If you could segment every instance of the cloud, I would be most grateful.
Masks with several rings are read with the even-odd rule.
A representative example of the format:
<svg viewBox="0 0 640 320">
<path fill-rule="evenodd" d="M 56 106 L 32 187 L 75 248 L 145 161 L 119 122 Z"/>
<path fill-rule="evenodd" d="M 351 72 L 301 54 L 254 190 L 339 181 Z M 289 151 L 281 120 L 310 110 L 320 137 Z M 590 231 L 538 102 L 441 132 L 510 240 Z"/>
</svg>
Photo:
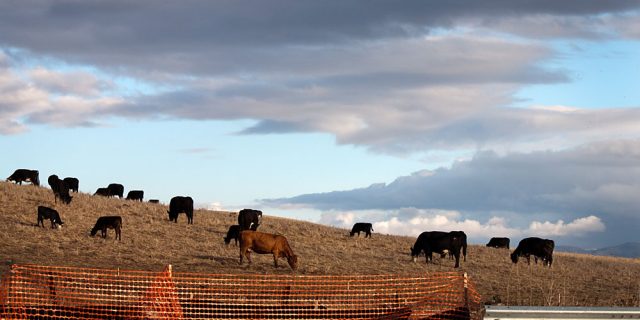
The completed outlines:
<svg viewBox="0 0 640 320">
<path fill-rule="evenodd" d="M 532 234 L 537 234 L 541 236 L 564 236 L 568 234 L 576 235 L 583 235 L 590 232 L 600 232 L 605 230 L 605 226 L 599 217 L 593 216 L 590 216 L 577 219 L 567 224 L 562 219 L 554 223 L 547 221 L 543 222 L 533 221 L 527 231 Z"/>
<path fill-rule="evenodd" d="M 103 90 L 109 90 L 111 86 L 89 74 L 80 72 L 61 73 L 41 67 L 25 70 L 25 72 L 15 67 L 15 60 L 0 50 L 0 107 L 0 134 L 17 134 L 27 131 L 30 125 L 37 124 L 46 124 L 58 127 L 86 126 L 98 126 L 105 116 L 110 114 L 111 110 L 123 103 L 124 98 L 117 96 L 111 96 L 104 94 Z"/>
<path fill-rule="evenodd" d="M 637 15 L 638 3 L 624 1 L 606 5 L 576 2 L 574 7 L 548 2 L 531 4 L 490 1 L 481 6 L 471 1 L 465 7 L 409 1 L 398 7 L 376 1 L 368 3 L 364 14 L 360 3 L 273 2 L 267 5 L 258 2 L 170 4 L 159 6 L 144 1 L 133 4 L 121 1 L 72 5 L 46 1 L 0 8 L 0 42 L 7 46 L 1 64 L 7 66 L 18 86 L 7 92 L 8 97 L 21 88 L 33 90 L 40 109 L 15 100 L 5 102 L 17 111 L 0 113 L 1 133 L 20 133 L 34 124 L 58 126 L 100 126 L 113 116 L 133 119 L 252 120 L 256 124 L 238 131 L 242 134 L 276 134 L 320 132 L 334 135 L 338 144 L 359 146 L 378 153 L 405 154 L 435 150 L 516 148 L 523 146 L 555 144 L 565 146 L 610 136 L 621 137 L 635 135 L 640 113 L 637 109 L 586 110 L 574 105 L 562 110 L 550 108 L 512 108 L 515 92 L 527 85 L 571 82 L 568 70 L 542 67 L 560 54 L 537 39 L 623 37 L 621 23 L 609 16 L 620 14 L 629 25 Z M 105 75 L 131 78 L 162 89 L 137 92 L 105 79 Z M 46 66 L 63 66 L 64 72 Z"/>
<path fill-rule="evenodd" d="M 483 226 L 472 221 L 489 220 L 493 217 L 507 216 L 520 228 L 537 220 L 528 228 L 531 232 L 555 235 L 569 235 L 591 231 L 600 231 L 605 224 L 608 230 L 618 230 L 605 237 L 622 241 L 635 237 L 635 231 L 640 227 L 638 213 L 640 188 L 640 140 L 612 140 L 587 144 L 567 150 L 498 154 L 494 152 L 480 152 L 471 159 L 459 161 L 450 167 L 400 177 L 389 183 L 381 183 L 358 189 L 301 195 L 289 198 L 263 200 L 264 205 L 302 205 L 324 211 L 356 212 L 376 210 L 396 210 L 409 207 L 419 210 L 441 210 L 458 212 L 468 220 L 445 221 L 444 225 L 454 230 L 458 225 L 477 230 Z M 427 220 L 418 220 L 417 225 L 434 227 L 439 222 L 429 215 Z M 393 219 L 383 219 L 391 224 L 380 226 L 389 230 L 394 230 Z M 494 228 L 502 228 L 507 232 L 506 224 L 496 224 Z M 420 228 L 405 231 L 416 233 Z M 496 215 L 495 211 L 509 213 Z M 567 224 L 563 221 L 574 221 Z"/>
<path fill-rule="evenodd" d="M 29 78 L 36 86 L 46 91 L 63 95 L 73 95 L 90 97 L 94 97 L 100 95 L 102 91 L 114 87 L 106 82 L 97 78 L 93 74 L 85 72 L 72 72 L 62 73 L 46 69 L 42 67 L 39 67 L 29 71 Z"/>
</svg>

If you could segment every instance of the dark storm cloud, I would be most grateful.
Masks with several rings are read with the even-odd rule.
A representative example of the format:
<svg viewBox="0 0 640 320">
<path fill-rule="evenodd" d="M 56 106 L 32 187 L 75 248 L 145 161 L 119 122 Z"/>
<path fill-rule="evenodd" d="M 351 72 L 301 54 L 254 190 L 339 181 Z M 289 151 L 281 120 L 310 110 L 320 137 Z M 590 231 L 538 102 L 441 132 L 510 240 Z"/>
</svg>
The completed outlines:
<svg viewBox="0 0 640 320">
<path fill-rule="evenodd" d="M 303 204 L 322 209 L 362 210 L 367 209 L 390 209 L 403 207 L 434 208 L 452 210 L 500 210 L 520 212 L 564 212 L 568 213 L 589 211 L 604 212 L 617 216 L 634 217 L 640 201 L 634 194 L 640 190 L 640 140 L 626 141 L 610 141 L 595 143 L 564 151 L 517 153 L 500 156 L 492 152 L 480 152 L 472 160 L 456 162 L 451 168 L 443 168 L 430 172 L 419 172 L 409 176 L 401 177 L 388 184 L 376 184 L 369 187 L 347 191 L 336 191 L 327 193 L 302 195 L 293 198 L 270 200 L 274 203 Z M 615 199 L 605 197 L 612 190 L 622 190 Z"/>
<path fill-rule="evenodd" d="M 401 5 L 393 1 L 342 1 L 181 1 L 160 3 L 153 1 L 7 1 L 0 3 L 0 43 L 4 46 L 22 48 L 41 54 L 51 55 L 70 61 L 115 67 L 153 68 L 170 72 L 211 72 L 253 70 L 262 55 L 270 55 L 273 48 L 327 46 L 382 39 L 415 37 L 437 28 L 448 29 L 469 20 L 472 25 L 499 26 L 516 34 L 521 31 L 514 26 L 523 25 L 523 17 L 567 17 L 577 21 L 566 25 L 568 29 L 587 29 L 594 21 L 580 21 L 579 18 L 609 13 L 619 13 L 640 8 L 640 1 L 475 1 L 453 2 L 429 1 L 403 1 Z M 534 30 L 559 27 L 554 23 L 541 23 Z"/>
</svg>

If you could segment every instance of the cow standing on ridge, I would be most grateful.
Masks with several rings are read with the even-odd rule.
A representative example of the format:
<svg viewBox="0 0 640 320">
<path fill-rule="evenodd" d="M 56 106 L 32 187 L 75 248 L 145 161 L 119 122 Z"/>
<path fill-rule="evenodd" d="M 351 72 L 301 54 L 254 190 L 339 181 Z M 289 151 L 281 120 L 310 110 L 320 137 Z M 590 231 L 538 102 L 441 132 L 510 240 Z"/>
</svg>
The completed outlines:
<svg viewBox="0 0 640 320">
<path fill-rule="evenodd" d="M 94 194 L 95 195 L 103 196 L 105 197 L 109 197 L 110 195 L 108 188 L 100 187 L 102 188 L 98 188 Z"/>
<path fill-rule="evenodd" d="M 415 262 L 420 253 L 424 251 L 426 258 L 426 264 L 433 260 L 432 253 L 439 253 L 442 255 L 446 252 L 452 253 L 455 258 L 455 264 L 454 268 L 458 268 L 459 266 L 460 251 L 462 247 L 462 240 L 459 234 L 439 231 L 433 231 L 429 232 L 424 232 L 420 234 L 411 250 L 411 254 L 414 262 Z"/>
<path fill-rule="evenodd" d="M 187 197 L 181 196 L 174 196 L 170 201 L 169 209 L 167 212 L 169 216 L 169 220 L 177 223 L 178 215 L 183 212 L 186 214 L 188 220 L 188 224 L 193 224 L 193 198 L 186 196 Z"/>
<path fill-rule="evenodd" d="M 57 204 L 58 197 L 64 204 L 68 204 L 71 202 L 72 198 L 69 193 L 69 188 L 65 181 L 60 179 L 57 175 L 52 175 L 48 177 L 48 183 L 50 186 L 54 195 L 54 199 Z"/>
<path fill-rule="evenodd" d="M 127 195 L 126 200 L 137 200 L 141 202 L 143 201 L 144 193 L 144 191 L 142 190 L 130 190 Z"/>
<path fill-rule="evenodd" d="M 492 237 L 488 243 L 487 242 L 486 247 L 499 248 L 504 248 L 509 249 L 510 243 L 510 239 L 505 237 Z"/>
<path fill-rule="evenodd" d="M 553 260 L 553 252 L 555 245 L 554 241 L 549 239 L 543 239 L 536 237 L 530 237 L 521 240 L 517 247 L 511 255 L 511 259 L 514 264 L 518 262 L 518 258 L 522 256 L 526 257 L 529 265 L 530 263 L 530 256 L 533 255 L 536 259 L 536 263 L 538 258 L 542 259 L 544 265 L 551 267 Z"/>
<path fill-rule="evenodd" d="M 355 233 L 357 233 L 359 238 L 360 232 L 364 232 L 365 234 L 365 238 L 367 237 L 371 238 L 371 233 L 373 230 L 372 224 L 370 223 L 365 223 L 359 222 L 354 224 L 350 233 L 350 236 L 353 237 Z"/>
<path fill-rule="evenodd" d="M 77 178 L 71 177 L 65 177 L 63 180 L 69 189 L 77 193 L 79 189 L 79 181 Z"/>
<path fill-rule="evenodd" d="M 110 184 L 109 184 L 107 188 L 109 191 L 109 196 L 116 196 L 116 195 L 121 199 L 123 198 L 124 192 L 124 187 L 122 184 L 112 183 Z"/>
<path fill-rule="evenodd" d="M 6 180 L 9 181 L 13 181 L 13 182 L 21 185 L 23 181 L 29 182 L 33 185 L 40 186 L 39 176 L 39 172 L 37 170 L 23 169 L 16 169 L 13 174 L 9 176 Z"/>
</svg>

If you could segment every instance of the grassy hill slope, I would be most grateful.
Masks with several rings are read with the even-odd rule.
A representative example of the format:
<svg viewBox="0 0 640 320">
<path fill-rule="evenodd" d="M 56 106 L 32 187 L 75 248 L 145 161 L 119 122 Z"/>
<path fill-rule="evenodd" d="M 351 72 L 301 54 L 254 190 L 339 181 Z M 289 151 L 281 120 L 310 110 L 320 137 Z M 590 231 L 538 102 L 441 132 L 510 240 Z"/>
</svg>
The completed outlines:
<svg viewBox="0 0 640 320">
<path fill-rule="evenodd" d="M 170 263 L 177 272 L 282 274 L 291 272 L 283 258 L 278 269 L 274 269 L 272 255 L 252 255 L 255 263 L 239 265 L 239 248 L 233 244 L 225 246 L 222 239 L 229 225 L 237 223 L 237 213 L 197 210 L 194 214 L 194 225 L 187 225 L 185 216 L 181 214 L 177 223 L 169 222 L 166 205 L 143 203 L 76 193 L 70 205 L 55 204 L 51 189 L 0 182 L 0 271 L 5 272 L 11 263 L 30 263 L 48 265 L 114 268 L 159 271 Z M 555 253 L 553 268 L 547 269 L 539 265 L 511 264 L 508 250 L 470 245 L 467 262 L 461 262 L 460 272 L 467 272 L 486 302 L 513 305 L 592 306 L 638 306 L 640 302 L 640 259 L 617 258 L 565 253 Z M 453 262 L 447 259 L 436 259 L 435 264 L 426 265 L 422 257 L 417 264 L 410 261 L 409 250 L 416 238 L 376 234 L 370 239 L 348 237 L 348 230 L 295 220 L 271 216 L 266 211 L 259 231 L 284 234 L 299 258 L 299 274 L 401 274 L 408 275 L 452 270 Z M 89 233 L 97 218 L 103 215 L 121 215 L 123 219 L 122 241 L 115 241 L 113 230 L 109 230 L 108 238 L 91 237 Z M 65 224 L 62 229 L 51 229 L 48 220 L 43 228 L 36 226 L 38 204 L 48 206 L 59 211 Z"/>
</svg>

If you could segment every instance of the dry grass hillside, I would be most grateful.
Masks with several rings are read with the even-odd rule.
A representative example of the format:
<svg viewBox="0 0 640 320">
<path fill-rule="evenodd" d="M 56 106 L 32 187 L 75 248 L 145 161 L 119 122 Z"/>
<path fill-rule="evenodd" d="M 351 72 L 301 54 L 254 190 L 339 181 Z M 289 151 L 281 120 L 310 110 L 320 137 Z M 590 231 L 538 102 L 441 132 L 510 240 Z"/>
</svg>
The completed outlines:
<svg viewBox="0 0 640 320">
<path fill-rule="evenodd" d="M 177 223 L 169 222 L 165 205 L 104 198 L 81 193 L 74 196 L 70 205 L 55 204 L 51 189 L 0 182 L 0 271 L 5 272 L 11 263 L 26 263 L 67 266 L 97 267 L 159 271 L 167 264 L 173 265 L 175 271 L 211 273 L 241 273 L 282 274 L 291 272 L 283 258 L 279 268 L 275 270 L 271 255 L 253 255 L 254 263 L 239 265 L 239 248 L 233 244 L 225 246 L 222 239 L 229 225 L 237 223 L 236 213 L 198 210 L 194 213 L 194 224 L 189 226 L 183 213 Z M 553 268 L 549 269 L 540 265 L 512 264 L 508 257 L 509 251 L 502 249 L 492 249 L 479 245 L 470 245 L 467 262 L 461 262 L 460 272 L 467 272 L 478 289 L 484 302 L 511 305 L 593 306 L 640 306 L 640 259 L 614 258 L 575 254 L 556 253 Z M 413 264 L 408 252 L 415 238 L 375 234 L 372 239 L 350 238 L 347 230 L 294 220 L 274 217 L 265 212 L 260 231 L 285 234 L 299 259 L 298 274 L 400 274 L 409 275 L 453 270 L 453 262 L 447 259 L 436 259 L 435 264 L 426 265 L 423 258 Z M 89 232 L 98 217 L 103 215 L 121 215 L 123 219 L 122 241 L 116 241 L 111 229 L 106 239 L 90 236 Z M 38 204 L 48 206 L 59 210 L 65 224 L 63 229 L 51 229 L 48 220 L 44 229 L 36 226 Z"/>
</svg>

